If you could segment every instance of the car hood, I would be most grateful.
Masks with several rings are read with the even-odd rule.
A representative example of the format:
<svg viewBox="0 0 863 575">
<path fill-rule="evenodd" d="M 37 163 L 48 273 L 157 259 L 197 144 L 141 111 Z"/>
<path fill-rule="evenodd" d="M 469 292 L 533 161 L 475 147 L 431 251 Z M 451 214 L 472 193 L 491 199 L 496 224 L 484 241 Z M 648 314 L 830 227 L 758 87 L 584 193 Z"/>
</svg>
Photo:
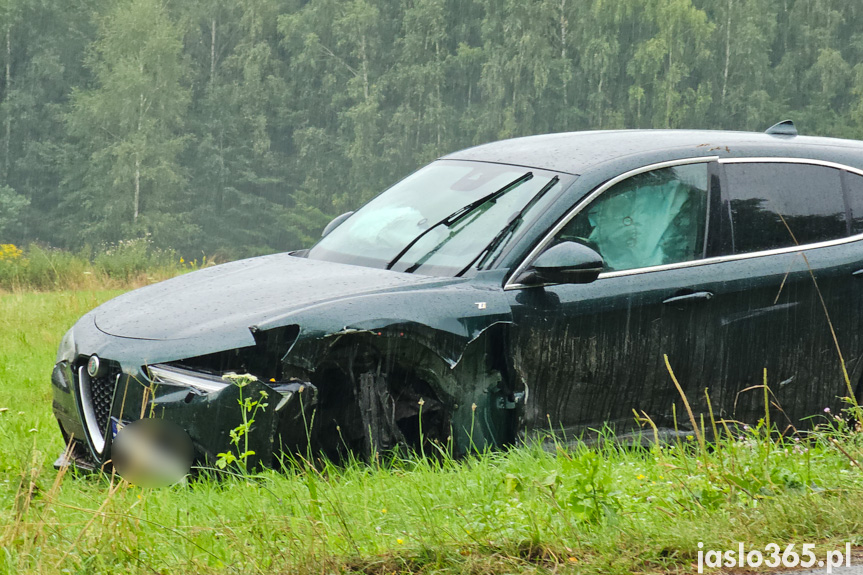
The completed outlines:
<svg viewBox="0 0 863 575">
<path fill-rule="evenodd" d="M 351 265 L 305 259 L 285 253 L 238 261 L 190 273 L 119 296 L 95 310 L 94 321 L 100 331 L 114 336 L 146 340 L 168 340 L 194 338 L 206 333 L 225 333 L 238 329 L 248 332 L 248 328 L 272 318 L 324 303 L 349 299 L 368 294 L 419 288 L 464 281 L 459 279 L 429 277 Z"/>
</svg>

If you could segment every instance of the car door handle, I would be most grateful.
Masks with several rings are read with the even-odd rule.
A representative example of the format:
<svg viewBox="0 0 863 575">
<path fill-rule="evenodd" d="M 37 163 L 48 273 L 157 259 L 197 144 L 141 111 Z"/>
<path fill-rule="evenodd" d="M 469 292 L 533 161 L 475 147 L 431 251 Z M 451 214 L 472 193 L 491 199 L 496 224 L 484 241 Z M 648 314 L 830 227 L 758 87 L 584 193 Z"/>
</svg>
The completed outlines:
<svg viewBox="0 0 863 575">
<path fill-rule="evenodd" d="M 663 300 L 663 304 L 671 305 L 678 304 L 683 304 L 692 302 L 707 301 L 711 300 L 714 296 L 713 292 L 703 291 L 680 295 L 679 295 Z"/>
<path fill-rule="evenodd" d="M 852 276 L 859 279 L 863 279 L 863 268 L 852 273 Z"/>
</svg>

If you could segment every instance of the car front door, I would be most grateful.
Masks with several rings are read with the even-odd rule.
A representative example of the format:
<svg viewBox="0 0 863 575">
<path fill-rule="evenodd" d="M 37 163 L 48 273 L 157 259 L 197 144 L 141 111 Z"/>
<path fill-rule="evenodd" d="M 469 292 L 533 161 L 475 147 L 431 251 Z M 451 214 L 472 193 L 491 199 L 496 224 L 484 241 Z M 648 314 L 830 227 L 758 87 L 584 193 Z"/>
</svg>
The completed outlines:
<svg viewBox="0 0 863 575">
<path fill-rule="evenodd" d="M 621 430 L 634 424 L 633 409 L 646 412 L 660 425 L 671 425 L 672 404 L 680 398 L 663 361 L 666 353 L 680 380 L 691 383 L 710 356 L 714 291 L 722 279 L 708 266 L 701 266 L 711 239 L 708 227 L 712 204 L 718 206 L 717 163 L 700 159 L 649 168 L 614 179 L 594 192 L 550 232 L 549 236 L 525 261 L 525 267 L 543 250 L 564 241 L 579 241 L 602 255 L 606 269 L 595 282 L 577 285 L 507 286 L 515 322 L 512 347 L 514 367 L 526 385 L 524 426 L 576 433 L 608 421 Z"/>
</svg>

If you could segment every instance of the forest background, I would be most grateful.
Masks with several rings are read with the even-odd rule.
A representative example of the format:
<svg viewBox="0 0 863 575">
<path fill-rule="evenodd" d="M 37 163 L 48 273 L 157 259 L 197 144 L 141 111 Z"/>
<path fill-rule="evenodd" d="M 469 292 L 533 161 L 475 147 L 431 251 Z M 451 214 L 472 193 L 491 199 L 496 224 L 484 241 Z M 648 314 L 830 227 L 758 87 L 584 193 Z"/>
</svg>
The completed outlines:
<svg viewBox="0 0 863 575">
<path fill-rule="evenodd" d="M 0 244 L 15 258 L 14 243 L 98 254 L 132 239 L 190 259 L 206 255 L 222 260 L 310 246 L 330 217 L 355 208 L 418 167 L 442 154 L 483 142 L 522 135 L 588 129 L 643 128 L 698 128 L 760 130 L 791 117 L 805 134 L 863 138 L 863 3 L 855 0 L 171 0 L 0 0 Z"/>
</svg>

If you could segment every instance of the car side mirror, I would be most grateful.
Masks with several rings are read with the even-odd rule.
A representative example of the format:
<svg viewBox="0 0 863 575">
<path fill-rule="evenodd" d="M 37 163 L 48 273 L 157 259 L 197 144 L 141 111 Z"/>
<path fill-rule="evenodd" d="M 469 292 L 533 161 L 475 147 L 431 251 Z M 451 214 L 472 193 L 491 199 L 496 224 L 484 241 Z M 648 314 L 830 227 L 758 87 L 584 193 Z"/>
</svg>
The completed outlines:
<svg viewBox="0 0 863 575">
<path fill-rule="evenodd" d="M 323 230 L 321 237 L 325 237 L 336 228 L 352 215 L 354 214 L 354 211 L 350 211 L 342 214 L 331 220 Z"/>
<path fill-rule="evenodd" d="M 545 251 L 535 259 L 518 283 L 531 284 L 584 284 L 594 282 L 605 267 L 601 255 L 594 250 L 582 244 L 570 241 L 566 241 L 555 245 Z"/>
</svg>

